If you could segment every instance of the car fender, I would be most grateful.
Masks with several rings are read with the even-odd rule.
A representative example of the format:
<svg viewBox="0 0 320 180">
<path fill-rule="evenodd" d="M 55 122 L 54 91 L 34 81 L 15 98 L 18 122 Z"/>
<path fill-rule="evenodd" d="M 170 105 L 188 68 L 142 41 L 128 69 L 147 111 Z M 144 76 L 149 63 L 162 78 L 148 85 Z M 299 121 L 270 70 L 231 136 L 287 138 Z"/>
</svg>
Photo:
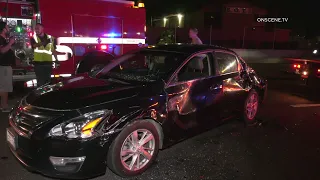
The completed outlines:
<svg viewBox="0 0 320 180">
<path fill-rule="evenodd" d="M 116 113 L 113 114 L 116 116 L 111 117 L 110 122 L 109 120 L 105 121 L 101 127 L 102 131 L 101 130 L 102 135 L 102 139 L 105 139 L 107 142 L 109 136 L 116 136 L 125 128 L 131 125 L 134 125 L 134 122 L 145 120 L 149 121 L 153 124 L 154 124 L 159 134 L 160 138 L 160 146 L 158 147 L 162 148 L 163 144 L 163 140 L 164 136 L 161 124 L 162 123 L 158 121 L 160 120 L 154 117 L 160 117 L 163 115 L 162 114 L 158 112 L 153 108 L 148 108 L 147 110 L 143 110 L 143 108 L 139 107 L 131 107 L 131 111 L 120 117 L 115 115 Z"/>
</svg>

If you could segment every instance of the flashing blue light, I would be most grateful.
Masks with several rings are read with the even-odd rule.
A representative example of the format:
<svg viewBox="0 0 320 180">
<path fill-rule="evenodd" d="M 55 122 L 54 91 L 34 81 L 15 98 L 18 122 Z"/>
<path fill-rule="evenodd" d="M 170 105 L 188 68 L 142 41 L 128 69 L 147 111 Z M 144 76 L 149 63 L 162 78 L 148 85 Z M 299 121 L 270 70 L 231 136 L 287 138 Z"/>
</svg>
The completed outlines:
<svg viewBox="0 0 320 180">
<path fill-rule="evenodd" d="M 117 33 L 106 33 L 108 34 L 103 34 L 103 36 L 112 38 L 117 37 L 121 37 L 121 34 Z"/>
</svg>

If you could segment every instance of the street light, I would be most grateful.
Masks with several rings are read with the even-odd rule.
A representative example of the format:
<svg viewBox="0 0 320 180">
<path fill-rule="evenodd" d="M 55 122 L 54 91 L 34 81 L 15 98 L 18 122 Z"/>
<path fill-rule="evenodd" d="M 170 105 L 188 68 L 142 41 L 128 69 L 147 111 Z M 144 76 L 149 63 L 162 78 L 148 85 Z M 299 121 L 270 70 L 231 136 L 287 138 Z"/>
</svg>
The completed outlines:
<svg viewBox="0 0 320 180">
<path fill-rule="evenodd" d="M 317 52 L 319 51 L 315 50 L 314 49 L 313 54 L 317 54 Z"/>
<path fill-rule="evenodd" d="M 168 19 L 167 18 L 163 18 L 164 23 L 164 27 L 166 27 L 166 23 Z"/>
<path fill-rule="evenodd" d="M 182 14 L 178 14 L 177 17 L 178 17 L 179 27 L 180 27 L 183 16 Z"/>
</svg>

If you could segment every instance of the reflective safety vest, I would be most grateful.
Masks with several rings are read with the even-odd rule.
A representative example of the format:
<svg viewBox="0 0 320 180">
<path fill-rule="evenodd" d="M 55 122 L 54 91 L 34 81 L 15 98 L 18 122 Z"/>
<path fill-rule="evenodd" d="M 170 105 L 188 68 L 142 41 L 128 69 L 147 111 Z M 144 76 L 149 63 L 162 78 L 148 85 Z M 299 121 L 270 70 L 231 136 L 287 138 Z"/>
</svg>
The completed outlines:
<svg viewBox="0 0 320 180">
<path fill-rule="evenodd" d="M 51 35 L 47 35 L 49 42 L 45 47 L 43 46 L 38 47 L 34 49 L 34 61 L 37 62 L 52 62 L 52 52 L 54 49 L 54 39 Z M 35 33 L 33 37 L 36 43 L 41 43 L 41 41 L 39 37 L 38 37 Z"/>
</svg>

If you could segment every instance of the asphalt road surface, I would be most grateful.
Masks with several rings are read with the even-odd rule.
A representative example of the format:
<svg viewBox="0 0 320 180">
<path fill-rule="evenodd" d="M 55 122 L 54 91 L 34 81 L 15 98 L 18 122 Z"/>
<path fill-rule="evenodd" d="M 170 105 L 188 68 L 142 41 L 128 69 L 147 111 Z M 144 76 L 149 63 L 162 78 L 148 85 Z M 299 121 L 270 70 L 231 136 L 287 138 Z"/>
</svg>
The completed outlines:
<svg viewBox="0 0 320 180">
<path fill-rule="evenodd" d="M 160 152 L 156 162 L 148 171 L 140 176 L 132 179 L 135 180 L 202 180 L 204 179 L 211 180 L 313 180 L 320 179 L 319 167 L 320 159 L 320 98 L 319 94 L 320 90 L 317 85 L 320 81 L 313 81 L 309 87 L 300 85 L 298 81 L 294 80 L 270 80 L 267 100 L 260 110 L 258 117 L 259 123 L 253 127 L 245 127 L 238 121 L 231 121 L 215 129 L 180 143 L 170 148 Z M 43 180 L 50 179 L 37 174 L 30 173 L 19 164 L 10 153 L 5 140 L 5 129 L 8 125 L 7 118 L 7 114 L 2 113 L 0 116 L 0 180 Z M 107 169 L 106 175 L 94 179 L 96 180 L 122 180 Z"/>
</svg>

